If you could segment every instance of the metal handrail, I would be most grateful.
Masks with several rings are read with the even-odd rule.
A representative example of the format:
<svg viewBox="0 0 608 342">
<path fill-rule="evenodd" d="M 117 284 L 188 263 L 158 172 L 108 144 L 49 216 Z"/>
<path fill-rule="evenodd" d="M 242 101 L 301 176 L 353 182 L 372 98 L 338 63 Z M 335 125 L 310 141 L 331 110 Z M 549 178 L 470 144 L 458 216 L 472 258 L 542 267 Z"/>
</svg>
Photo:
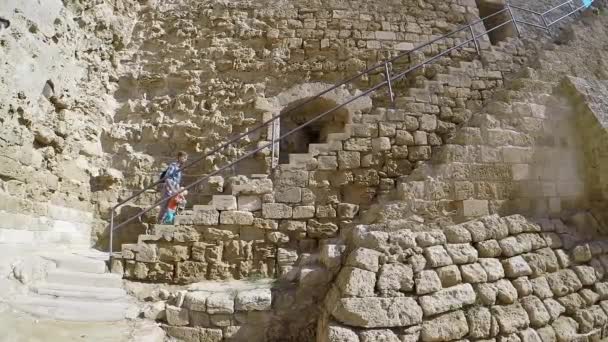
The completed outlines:
<svg viewBox="0 0 608 342">
<path fill-rule="evenodd" d="M 507 2 L 506 7 L 487 16 L 479 19 L 403 53 L 372 66 L 300 103 L 259 124 L 253 128 L 222 144 L 203 156 L 192 161 L 183 166 L 181 170 L 188 169 L 209 157 L 238 142 L 249 135 L 271 124 L 282 117 L 304 106 L 336 89 L 340 88 L 365 75 L 369 75 L 381 67 L 385 76 L 385 80 L 340 104 L 318 115 L 275 139 L 274 128 L 271 141 L 245 154 L 217 170 L 198 179 L 171 196 L 163 198 L 135 215 L 115 226 L 114 221 L 116 209 L 140 196 L 148 190 L 160 184 L 162 180 L 157 181 L 123 200 L 111 208 L 109 252 L 110 258 L 113 251 L 113 231 L 129 223 L 147 213 L 176 195 L 188 190 L 213 176 L 218 174 L 247 158 L 267 148 L 276 144 L 288 136 L 333 112 L 361 98 L 370 94 L 387 85 L 392 102 L 394 98 L 392 83 L 403 78 L 408 74 L 440 58 L 445 55 L 470 43 L 474 43 L 477 53 L 480 54 L 478 39 L 499 28 L 512 23 L 520 37 L 518 23 L 542 28 L 548 31 L 550 26 L 584 8 L 589 5 L 583 5 L 550 23 L 546 22 L 545 15 L 567 4 L 572 5 L 572 0 L 569 0 L 542 13 L 517 6 L 511 5 Z M 471 38 L 464 41 L 398 74 L 391 76 L 388 66 L 397 60 L 422 49 L 440 40 L 468 29 L 471 33 Z M 474 34 L 473 26 L 497 15 L 505 12 L 509 13 L 510 19 L 478 35 Z M 539 15 L 543 21 L 543 26 L 515 19 L 512 9 L 516 9 Z"/>
</svg>

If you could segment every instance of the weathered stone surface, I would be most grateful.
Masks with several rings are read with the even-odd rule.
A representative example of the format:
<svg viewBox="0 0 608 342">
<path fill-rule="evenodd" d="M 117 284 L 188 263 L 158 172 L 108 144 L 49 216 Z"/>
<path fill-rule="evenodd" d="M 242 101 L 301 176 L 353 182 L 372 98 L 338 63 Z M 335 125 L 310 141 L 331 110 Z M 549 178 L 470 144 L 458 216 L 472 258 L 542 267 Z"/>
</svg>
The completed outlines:
<svg viewBox="0 0 608 342">
<path fill-rule="evenodd" d="M 447 252 L 443 246 L 433 246 L 424 249 L 424 254 L 427 260 L 427 264 L 434 268 L 439 267 L 450 265 L 452 264 L 452 260 Z"/>
<path fill-rule="evenodd" d="M 442 286 L 447 288 L 462 283 L 462 277 L 458 266 L 454 265 L 446 266 L 435 269 L 441 281 Z"/>
<path fill-rule="evenodd" d="M 496 290 L 497 298 L 500 303 L 506 304 L 510 304 L 514 303 L 517 299 L 518 295 L 517 291 L 510 281 L 502 279 L 494 283 Z"/>
<path fill-rule="evenodd" d="M 436 317 L 423 323 L 421 334 L 422 341 L 446 341 L 455 340 L 466 336 L 469 332 L 469 327 L 463 311 L 456 311 L 444 314 L 443 314 Z"/>
<path fill-rule="evenodd" d="M 502 248 L 497 240 L 489 240 L 485 241 L 477 242 L 476 247 L 479 253 L 479 257 L 484 258 L 495 258 L 501 256 L 502 252 Z"/>
<path fill-rule="evenodd" d="M 336 236 L 338 229 L 337 225 L 329 222 L 327 223 L 321 223 L 315 220 L 309 220 L 307 226 L 307 232 L 309 237 L 314 238 L 330 238 Z"/>
<path fill-rule="evenodd" d="M 531 326 L 537 328 L 542 327 L 548 324 L 551 318 L 542 301 L 536 297 L 532 296 L 521 298 L 520 302 L 528 314 L 530 321 Z"/>
<path fill-rule="evenodd" d="M 515 279 L 512 283 L 513 285 L 516 289 L 519 297 L 525 297 L 532 294 L 533 292 L 533 288 L 531 283 L 528 278 L 529 277 L 522 277 Z"/>
<path fill-rule="evenodd" d="M 338 276 L 336 281 L 344 296 L 365 297 L 372 297 L 374 294 L 374 290 L 376 283 L 376 273 L 353 267 L 343 267 Z M 379 283 L 384 278 L 380 277 Z"/>
<path fill-rule="evenodd" d="M 490 309 L 481 306 L 472 308 L 466 311 L 466 316 L 469 327 L 469 337 L 481 339 L 490 337 L 491 325 L 492 322 Z"/>
<path fill-rule="evenodd" d="M 558 297 L 564 296 L 570 293 L 576 292 L 582 288 L 582 284 L 574 271 L 566 269 L 547 275 L 546 279 L 554 295 Z"/>
<path fill-rule="evenodd" d="M 416 241 L 419 247 L 428 247 L 433 246 L 442 245 L 446 244 L 447 240 L 444 233 L 442 231 L 434 230 L 435 231 L 420 232 L 416 234 Z"/>
<path fill-rule="evenodd" d="M 454 226 L 449 226 L 444 229 L 444 233 L 446 237 L 448 243 L 456 244 L 463 243 L 471 243 L 472 239 L 470 232 L 465 228 L 461 225 L 452 225 Z"/>
<path fill-rule="evenodd" d="M 473 304 L 475 302 L 476 296 L 475 292 L 470 284 L 463 284 L 441 290 L 432 294 L 420 297 L 419 301 L 426 317 L 456 309 L 459 309 L 467 305 Z"/>
<path fill-rule="evenodd" d="M 456 264 L 465 264 L 472 263 L 476 262 L 478 257 L 478 253 L 476 249 L 471 245 L 466 243 L 464 244 L 447 244 L 445 247 L 448 253 L 452 260 Z"/>
<path fill-rule="evenodd" d="M 379 266 L 379 258 L 381 254 L 380 252 L 371 249 L 365 248 L 358 248 L 351 252 L 346 261 L 346 265 L 360 268 L 369 271 L 374 272 L 378 272 Z"/>
<path fill-rule="evenodd" d="M 381 341 L 392 342 L 401 342 L 397 335 L 393 331 L 386 329 L 379 329 L 377 330 L 365 330 L 360 333 L 360 341 L 363 342 Z"/>
<path fill-rule="evenodd" d="M 572 267 L 572 268 L 578 277 L 582 284 L 582 285 L 589 286 L 594 284 L 597 280 L 595 269 L 593 268 L 594 267 L 581 265 L 582 266 L 576 266 Z"/>
<path fill-rule="evenodd" d="M 487 280 L 491 282 L 504 278 L 505 274 L 503 267 L 501 263 L 498 259 L 490 258 L 480 258 L 478 261 L 479 263 L 485 271 L 487 275 Z"/>
<path fill-rule="evenodd" d="M 184 307 L 185 307 L 192 311 L 198 311 L 205 312 L 207 309 L 206 304 L 207 298 L 212 294 L 205 291 L 195 291 L 193 292 L 189 292 L 185 295 L 184 302 Z"/>
<path fill-rule="evenodd" d="M 166 308 L 166 318 L 168 323 L 175 326 L 185 326 L 189 324 L 189 313 L 188 309 L 167 305 Z"/>
<path fill-rule="evenodd" d="M 393 264 L 384 264 L 381 268 L 378 277 L 377 286 L 379 291 L 412 291 L 414 284 L 412 268 L 410 266 L 397 263 Z"/>
<path fill-rule="evenodd" d="M 427 270 L 416 274 L 415 279 L 416 295 L 422 295 L 438 291 L 442 288 L 441 281 L 439 277 L 435 271 L 431 270 Z"/>
<path fill-rule="evenodd" d="M 234 295 L 227 293 L 219 292 L 221 293 L 214 293 L 209 296 L 206 303 L 207 307 L 207 312 L 210 314 L 230 314 L 234 313 L 234 305 L 235 307 L 234 299 Z"/>
<path fill-rule="evenodd" d="M 511 304 L 513 305 L 501 306 L 492 306 L 492 313 L 496 318 L 500 328 L 500 332 L 503 334 L 508 334 L 515 333 L 520 330 L 525 329 L 529 326 L 529 320 L 528 316 L 526 312 L 520 304 Z"/>
<path fill-rule="evenodd" d="M 238 311 L 258 311 L 269 310 L 271 309 L 272 297 L 270 289 L 252 289 L 254 290 L 241 291 L 236 295 L 234 303 L 234 308 Z"/>
<path fill-rule="evenodd" d="M 390 298 L 385 298 L 371 297 L 369 298 L 344 298 L 339 300 L 336 307 L 333 311 L 333 316 L 339 321 L 347 325 L 357 327 L 373 328 L 411 326 L 422 322 L 422 310 L 415 300 L 406 297 Z"/>
<path fill-rule="evenodd" d="M 503 267 L 505 271 L 505 275 L 510 278 L 517 278 L 523 276 L 527 276 L 532 274 L 532 271 L 530 267 L 526 262 L 521 256 L 516 256 L 502 261 Z"/>
<path fill-rule="evenodd" d="M 281 203 L 262 203 L 262 209 L 263 217 L 271 219 L 287 219 L 292 217 L 292 211 L 293 211 L 291 207 L 285 204 Z"/>
<path fill-rule="evenodd" d="M 462 278 L 465 283 L 472 283 L 470 284 L 478 283 L 482 283 L 487 281 L 487 275 L 485 271 L 481 265 L 477 263 L 472 264 L 468 264 L 460 266 Z"/>
<path fill-rule="evenodd" d="M 360 341 L 359 337 L 357 333 L 346 327 L 341 326 L 336 324 L 330 324 L 324 332 L 322 332 L 326 334 L 325 341 L 330 342 L 358 342 Z"/>
<path fill-rule="evenodd" d="M 222 211 L 220 215 L 220 224 L 233 225 L 252 225 L 254 218 L 252 213 L 248 211 Z"/>
</svg>

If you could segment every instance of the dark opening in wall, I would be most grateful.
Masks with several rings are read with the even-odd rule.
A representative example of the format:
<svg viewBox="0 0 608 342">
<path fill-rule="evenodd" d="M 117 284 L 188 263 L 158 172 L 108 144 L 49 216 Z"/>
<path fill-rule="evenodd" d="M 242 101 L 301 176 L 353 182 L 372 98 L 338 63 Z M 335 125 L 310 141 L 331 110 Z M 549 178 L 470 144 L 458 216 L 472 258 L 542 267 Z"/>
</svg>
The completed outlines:
<svg viewBox="0 0 608 342">
<path fill-rule="evenodd" d="M 308 153 L 309 144 L 326 142 L 328 134 L 333 133 L 343 133 L 348 117 L 348 111 L 342 108 L 326 115 L 323 117 L 291 134 L 279 143 L 279 163 L 283 164 L 289 162 L 289 154 L 298 153 Z M 337 105 L 334 101 L 319 98 L 282 116 L 280 120 L 280 132 L 281 136 L 321 114 L 322 114 L 333 108 Z M 307 100 L 303 99 L 288 106 L 284 112 Z"/>
<path fill-rule="evenodd" d="M 511 18 L 508 11 L 503 11 L 503 12 L 483 21 L 486 31 L 493 30 L 488 33 L 489 38 L 492 45 L 495 45 L 509 37 L 513 37 L 516 35 L 512 24 L 507 24 L 496 29 L 492 30 L 494 28 L 510 20 Z M 479 11 L 480 18 L 484 18 L 493 14 L 506 8 L 505 0 L 476 0 Z"/>
</svg>

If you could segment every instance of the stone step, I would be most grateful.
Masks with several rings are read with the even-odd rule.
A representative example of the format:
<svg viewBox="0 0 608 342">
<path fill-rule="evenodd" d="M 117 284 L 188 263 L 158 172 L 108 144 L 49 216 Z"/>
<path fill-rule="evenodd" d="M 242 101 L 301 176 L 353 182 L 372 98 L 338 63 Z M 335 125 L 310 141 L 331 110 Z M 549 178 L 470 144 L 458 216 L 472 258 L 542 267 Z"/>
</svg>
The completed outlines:
<svg viewBox="0 0 608 342">
<path fill-rule="evenodd" d="M 297 153 L 292 153 L 290 154 L 289 155 L 289 163 L 290 165 L 301 166 L 306 166 L 313 158 L 313 156 L 309 153 L 295 154 Z"/>
<path fill-rule="evenodd" d="M 103 287 L 110 288 L 122 288 L 122 277 L 119 275 L 107 273 L 102 274 L 86 273 L 82 272 L 68 271 L 60 269 L 56 269 L 49 272 L 46 280 L 50 283 L 56 283 L 77 286 Z"/>
<path fill-rule="evenodd" d="M 106 265 L 105 261 L 81 256 L 66 254 L 52 254 L 48 253 L 41 256 L 48 260 L 55 262 L 58 268 L 65 270 L 88 273 L 102 274 L 106 272 Z M 107 254 L 106 257 L 107 260 Z"/>
<path fill-rule="evenodd" d="M 115 321 L 123 320 L 131 305 L 126 302 L 104 302 L 77 300 L 58 298 L 36 295 L 19 295 L 10 303 L 14 308 L 42 318 L 50 318 L 58 320 L 86 322 Z"/>
<path fill-rule="evenodd" d="M 46 296 L 50 296 L 97 301 L 115 301 L 125 299 L 127 294 L 122 288 L 111 288 L 95 287 L 79 286 L 51 283 L 40 283 L 33 286 L 32 290 L 40 295 Z"/>
</svg>

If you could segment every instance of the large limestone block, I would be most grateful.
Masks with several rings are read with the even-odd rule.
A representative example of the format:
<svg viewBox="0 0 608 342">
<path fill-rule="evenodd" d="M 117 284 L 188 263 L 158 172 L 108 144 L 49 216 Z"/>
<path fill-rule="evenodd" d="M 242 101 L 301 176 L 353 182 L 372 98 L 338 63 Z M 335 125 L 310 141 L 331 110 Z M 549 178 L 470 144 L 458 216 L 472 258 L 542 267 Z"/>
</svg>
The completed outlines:
<svg viewBox="0 0 608 342">
<path fill-rule="evenodd" d="M 194 311 L 206 312 L 207 309 L 206 304 L 207 298 L 212 294 L 205 291 L 194 291 L 192 292 L 188 292 L 185 296 L 184 303 L 184 307 Z"/>
<path fill-rule="evenodd" d="M 452 259 L 455 264 L 464 264 L 473 263 L 477 261 L 478 257 L 478 252 L 471 244 L 467 243 L 461 244 L 447 244 L 445 247 L 448 253 Z"/>
<path fill-rule="evenodd" d="M 422 310 L 414 299 L 406 297 L 386 298 L 371 297 L 367 298 L 344 298 L 339 300 L 333 312 L 333 316 L 339 321 L 347 325 L 356 327 L 373 328 L 405 327 L 421 323 L 423 314 Z"/>
<path fill-rule="evenodd" d="M 523 276 L 527 276 L 532 274 L 532 270 L 525 260 L 520 256 L 515 256 L 502 261 L 506 276 L 509 278 L 517 278 Z"/>
<path fill-rule="evenodd" d="M 504 278 L 505 274 L 504 269 L 501 263 L 498 259 L 492 258 L 479 258 L 479 263 L 483 268 L 486 272 L 488 281 L 492 282 Z"/>
<path fill-rule="evenodd" d="M 242 291 L 237 294 L 235 298 L 235 309 L 239 311 L 259 311 L 270 310 L 271 308 L 272 297 L 270 289 L 252 289 L 254 290 Z"/>
<path fill-rule="evenodd" d="M 246 211 L 240 211 L 222 211 L 220 215 L 220 223 L 228 225 L 252 225 L 254 220 L 253 213 Z"/>
<path fill-rule="evenodd" d="M 343 267 L 337 279 L 337 283 L 344 296 L 366 297 L 370 297 L 374 295 L 374 290 L 376 283 L 376 273 L 353 267 Z"/>
<path fill-rule="evenodd" d="M 581 289 L 583 285 L 580 281 L 575 272 L 569 269 L 566 269 L 547 275 L 546 279 L 551 289 L 555 296 L 560 297 L 577 291 Z"/>
<path fill-rule="evenodd" d="M 194 214 L 192 218 L 192 224 L 203 225 L 217 225 L 219 222 L 219 213 L 214 207 L 210 206 L 194 206 Z"/>
<path fill-rule="evenodd" d="M 315 220 L 309 220 L 307 226 L 307 232 L 309 237 L 314 238 L 319 238 L 319 239 L 335 237 L 338 232 L 338 226 L 335 224 L 330 222 L 324 223 L 319 222 Z"/>
<path fill-rule="evenodd" d="M 326 342 L 358 342 L 360 341 L 359 337 L 356 332 L 346 327 L 341 326 L 336 324 L 330 324 L 323 333 L 325 335 L 321 337 L 321 341 Z"/>
<path fill-rule="evenodd" d="M 428 265 L 434 268 L 439 267 L 451 265 L 453 263 L 451 258 L 443 246 L 433 246 L 424 249 L 424 254 L 427 260 Z"/>
<path fill-rule="evenodd" d="M 417 295 L 423 295 L 434 292 L 439 291 L 442 287 L 441 280 L 437 274 L 434 270 L 426 270 L 420 272 L 416 274 L 415 278 L 416 292 Z"/>
<path fill-rule="evenodd" d="M 248 180 L 242 184 L 232 184 L 232 191 L 233 195 L 261 195 L 271 193 L 273 189 L 273 185 L 272 180 L 266 178 L 262 179 L 258 179 Z"/>
<path fill-rule="evenodd" d="M 477 263 L 471 264 L 461 265 L 460 269 L 461 269 L 462 278 L 464 282 L 473 284 L 476 283 L 483 283 L 487 281 L 487 275 L 485 271 L 481 265 Z"/>
<path fill-rule="evenodd" d="M 422 307 L 425 316 L 430 316 L 461 308 L 467 305 L 470 305 L 474 303 L 476 299 L 476 295 L 471 284 L 462 284 L 441 290 L 430 295 L 424 296 L 419 298 L 419 301 Z"/>
<path fill-rule="evenodd" d="M 229 293 L 219 292 L 210 295 L 207 299 L 206 306 L 207 304 L 207 312 L 210 314 L 230 314 L 234 313 L 234 295 Z"/>
<path fill-rule="evenodd" d="M 408 265 L 399 264 L 398 262 L 393 264 L 384 264 L 380 270 L 378 278 L 377 286 L 380 291 L 412 291 L 414 283 L 412 268 Z"/>
<path fill-rule="evenodd" d="M 542 327 L 548 324 L 551 318 L 545 306 L 541 300 L 536 297 L 532 296 L 521 298 L 520 302 L 528 314 L 530 321 L 531 326 L 537 328 Z"/>
<path fill-rule="evenodd" d="M 502 334 L 510 334 L 515 333 L 520 330 L 528 328 L 529 324 L 530 324 L 528 316 L 526 312 L 519 303 L 516 304 L 509 305 L 503 306 L 492 306 L 492 312 L 496 319 L 498 323 Z"/>
<path fill-rule="evenodd" d="M 189 324 L 189 313 L 188 309 L 184 308 L 167 305 L 166 308 L 166 318 L 168 323 L 175 326 L 185 326 Z"/>
<path fill-rule="evenodd" d="M 237 200 L 235 196 L 229 195 L 214 195 L 212 199 L 212 203 L 213 207 L 217 210 L 236 210 L 238 206 L 237 205 Z"/>
<path fill-rule="evenodd" d="M 422 341 L 428 342 L 437 341 L 449 341 L 459 339 L 465 336 L 469 333 L 469 327 L 463 311 L 456 311 L 440 315 L 431 320 L 425 321 L 422 326 L 421 337 Z"/>
<path fill-rule="evenodd" d="M 398 336 L 392 331 L 388 329 L 379 329 L 375 330 L 365 330 L 360 333 L 360 342 L 376 342 L 380 341 L 387 342 L 401 342 Z"/>
<path fill-rule="evenodd" d="M 263 203 L 262 208 L 263 218 L 276 219 L 287 219 L 292 217 L 292 208 L 286 204 L 278 203 Z"/>
<path fill-rule="evenodd" d="M 456 202 L 456 206 L 457 210 L 459 216 L 465 218 L 473 218 L 483 216 L 489 214 L 489 208 L 487 200 L 465 200 Z"/>
<path fill-rule="evenodd" d="M 365 248 L 358 248 L 351 252 L 346 261 L 346 265 L 360 268 L 369 271 L 374 272 L 378 272 L 379 268 L 379 258 L 381 254 L 380 252 L 371 249 Z"/>
<path fill-rule="evenodd" d="M 492 318 L 491 311 L 486 307 L 480 306 L 469 309 L 466 313 L 466 316 L 469 327 L 469 336 L 473 338 L 481 339 L 490 337 Z"/>
</svg>

